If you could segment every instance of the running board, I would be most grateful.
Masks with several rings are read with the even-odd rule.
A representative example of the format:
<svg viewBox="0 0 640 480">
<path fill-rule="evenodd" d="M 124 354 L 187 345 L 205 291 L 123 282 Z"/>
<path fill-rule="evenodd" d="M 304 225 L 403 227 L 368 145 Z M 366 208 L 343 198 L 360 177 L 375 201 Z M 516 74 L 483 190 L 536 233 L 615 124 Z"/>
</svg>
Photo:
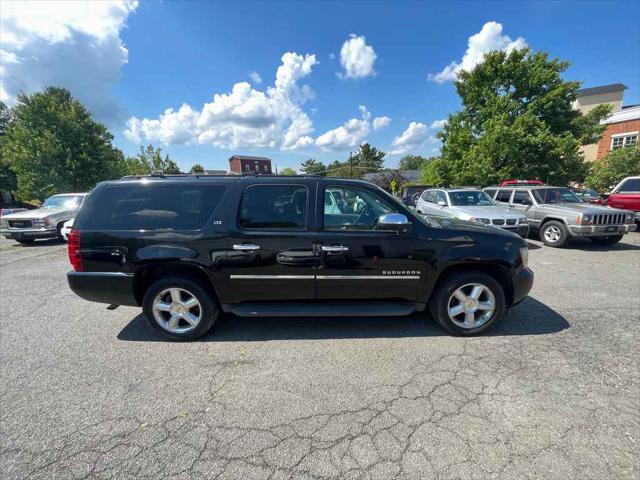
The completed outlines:
<svg viewBox="0 0 640 480">
<path fill-rule="evenodd" d="M 263 303 L 253 303 L 247 302 L 230 306 L 231 313 L 243 317 L 295 317 L 299 316 L 320 317 L 353 316 L 362 317 L 385 316 L 402 316 L 409 315 L 416 311 L 422 305 L 413 303 L 319 303 L 315 304 L 303 303 L 287 303 L 283 304 Z"/>
</svg>

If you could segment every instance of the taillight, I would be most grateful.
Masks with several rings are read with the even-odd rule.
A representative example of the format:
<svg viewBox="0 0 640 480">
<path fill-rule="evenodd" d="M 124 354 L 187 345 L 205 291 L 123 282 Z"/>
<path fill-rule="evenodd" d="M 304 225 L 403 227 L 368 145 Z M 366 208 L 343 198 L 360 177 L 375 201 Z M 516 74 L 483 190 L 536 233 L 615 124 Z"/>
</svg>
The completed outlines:
<svg viewBox="0 0 640 480">
<path fill-rule="evenodd" d="M 80 251 L 81 239 L 80 231 L 72 229 L 68 236 L 68 252 L 69 260 L 72 266 L 75 271 L 84 271 L 84 267 L 83 262 Z"/>
</svg>

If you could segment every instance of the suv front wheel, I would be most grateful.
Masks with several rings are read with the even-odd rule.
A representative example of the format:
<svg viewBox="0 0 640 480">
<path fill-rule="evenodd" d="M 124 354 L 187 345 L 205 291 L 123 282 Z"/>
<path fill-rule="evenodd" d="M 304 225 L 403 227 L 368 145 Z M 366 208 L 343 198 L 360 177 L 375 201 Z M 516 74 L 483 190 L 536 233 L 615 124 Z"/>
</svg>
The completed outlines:
<svg viewBox="0 0 640 480">
<path fill-rule="evenodd" d="M 458 273 L 445 277 L 438 285 L 429 305 L 430 311 L 433 317 L 443 328 L 452 333 L 465 336 L 470 336 L 483 332 L 495 324 L 505 313 L 505 300 L 504 291 L 500 284 L 491 276 L 480 272 L 471 272 L 469 273 Z"/>
<path fill-rule="evenodd" d="M 200 283 L 188 277 L 172 276 L 157 280 L 146 290 L 143 300 L 143 312 L 148 324 L 164 336 L 174 340 L 192 340 L 200 337 L 210 330 L 218 316 L 220 310 L 218 304 Z"/>
<path fill-rule="evenodd" d="M 553 220 L 544 223 L 541 229 L 540 234 L 541 239 L 545 245 L 553 247 L 562 247 L 566 245 L 570 239 L 566 226 L 562 222 Z"/>
</svg>

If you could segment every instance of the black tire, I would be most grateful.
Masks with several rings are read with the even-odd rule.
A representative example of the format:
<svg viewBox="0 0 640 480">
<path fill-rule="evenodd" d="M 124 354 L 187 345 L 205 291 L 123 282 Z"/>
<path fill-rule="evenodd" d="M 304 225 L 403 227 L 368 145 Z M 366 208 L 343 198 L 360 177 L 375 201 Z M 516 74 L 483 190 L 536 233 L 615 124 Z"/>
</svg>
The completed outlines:
<svg viewBox="0 0 640 480">
<path fill-rule="evenodd" d="M 612 236 L 594 237 L 589 237 L 589 238 L 594 244 L 601 245 L 612 245 L 619 242 L 623 237 L 623 235 L 616 235 Z"/>
<path fill-rule="evenodd" d="M 553 220 L 544 223 L 541 228 L 539 233 L 541 241 L 547 246 L 559 248 L 564 247 L 570 241 L 570 236 L 565 225 L 559 221 Z"/>
<path fill-rule="evenodd" d="M 62 241 L 65 242 L 67 242 L 66 241 L 61 232 L 62 229 L 64 225 L 64 222 L 63 222 L 57 225 L 57 239 Z"/>
<path fill-rule="evenodd" d="M 148 287 L 144 295 L 142 305 L 144 317 L 150 326 L 164 336 L 170 339 L 180 341 L 187 341 L 196 339 L 206 334 L 212 327 L 220 312 L 220 307 L 218 302 L 214 295 L 198 281 L 188 276 L 172 276 L 160 278 Z M 156 320 L 153 313 L 153 301 L 160 292 L 170 288 L 179 288 L 186 291 L 198 300 L 202 310 L 200 313 L 200 320 L 195 328 L 185 333 L 177 333 L 169 331 L 164 328 Z"/>
<path fill-rule="evenodd" d="M 467 336 L 473 336 L 485 331 L 497 323 L 504 315 L 506 311 L 504 290 L 494 277 L 481 272 L 461 272 L 445 276 L 439 281 L 429 302 L 429 309 L 432 316 L 440 326 L 449 332 L 456 335 Z M 480 284 L 489 289 L 494 296 L 495 306 L 493 313 L 489 319 L 476 328 L 464 328 L 456 324 L 449 316 L 449 303 L 455 291 L 468 284 Z"/>
</svg>

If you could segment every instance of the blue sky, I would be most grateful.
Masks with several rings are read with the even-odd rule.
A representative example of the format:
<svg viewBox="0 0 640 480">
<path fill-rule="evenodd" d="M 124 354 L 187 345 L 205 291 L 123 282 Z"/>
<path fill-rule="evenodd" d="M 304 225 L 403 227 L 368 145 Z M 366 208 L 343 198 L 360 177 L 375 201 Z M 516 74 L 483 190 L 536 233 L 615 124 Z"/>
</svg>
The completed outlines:
<svg viewBox="0 0 640 480">
<path fill-rule="evenodd" d="M 342 160 L 365 139 L 388 153 L 387 166 L 395 166 L 404 153 L 431 155 L 438 152 L 437 123 L 460 106 L 453 84 L 456 68 L 474 64 L 485 49 L 518 47 L 525 44 L 571 62 L 565 78 L 583 81 L 585 87 L 620 82 L 630 87 L 625 94 L 625 104 L 640 103 L 640 2 L 239 2 L 122 2 L 99 9 L 92 4 L 62 3 L 55 10 L 43 12 L 43 5 L 7 13 L 2 9 L 3 101 L 10 103 L 17 90 L 29 91 L 54 82 L 70 88 L 114 132 L 116 145 L 130 155 L 142 144 L 150 142 L 162 147 L 185 169 L 198 162 L 209 168 L 227 168 L 227 158 L 234 153 L 270 156 L 280 167 L 295 167 L 310 156 L 325 161 Z M 30 47 L 38 50 L 37 61 L 26 55 Z"/>
</svg>

